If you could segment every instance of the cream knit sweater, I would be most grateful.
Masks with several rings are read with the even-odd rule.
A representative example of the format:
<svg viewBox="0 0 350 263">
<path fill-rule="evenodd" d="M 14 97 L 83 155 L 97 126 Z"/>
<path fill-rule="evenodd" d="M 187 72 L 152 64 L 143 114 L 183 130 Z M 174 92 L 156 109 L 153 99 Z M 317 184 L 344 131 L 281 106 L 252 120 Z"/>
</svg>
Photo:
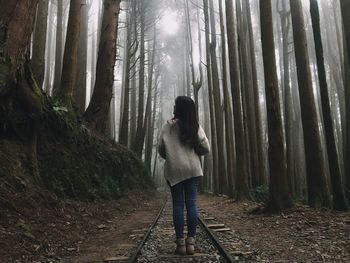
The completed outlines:
<svg viewBox="0 0 350 263">
<path fill-rule="evenodd" d="M 200 159 L 199 155 L 206 155 L 210 150 L 209 142 L 202 127 L 199 127 L 198 132 L 198 142 L 194 148 L 181 142 L 180 139 L 180 131 L 176 120 L 169 120 L 163 126 L 160 133 L 158 147 L 159 155 L 165 159 L 164 174 L 165 178 L 170 184 L 172 186 L 180 182 L 193 177 L 203 176 Z"/>
</svg>

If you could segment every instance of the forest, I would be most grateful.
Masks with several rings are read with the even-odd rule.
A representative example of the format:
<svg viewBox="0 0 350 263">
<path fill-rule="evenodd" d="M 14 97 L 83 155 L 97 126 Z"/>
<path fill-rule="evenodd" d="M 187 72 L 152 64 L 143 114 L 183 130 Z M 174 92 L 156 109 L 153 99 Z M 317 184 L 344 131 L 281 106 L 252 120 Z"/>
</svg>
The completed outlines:
<svg viewBox="0 0 350 263">
<path fill-rule="evenodd" d="M 350 259 L 350 160 L 350 0 L 13 0 L 0 0 L 0 256 L 7 262 L 49 262 L 48 250 L 61 255 L 55 262 L 89 262 L 86 257 L 73 260 L 65 254 L 79 253 L 79 248 L 60 252 L 61 246 L 47 247 L 50 242 L 67 243 L 68 249 L 82 239 L 79 233 L 93 224 L 99 225 L 97 232 L 105 229 L 106 217 L 117 229 L 124 220 L 128 223 L 130 211 L 146 209 L 150 219 L 160 205 L 168 188 L 163 175 L 164 161 L 157 152 L 158 138 L 163 124 L 173 117 L 174 98 L 184 95 L 194 99 L 198 120 L 210 140 L 211 152 L 201 160 L 204 176 L 198 185 L 204 207 L 216 202 L 229 211 L 246 214 L 246 203 L 253 218 L 269 215 L 279 217 L 305 214 L 331 221 L 333 231 L 318 248 L 308 253 L 321 250 L 322 260 L 311 255 L 297 258 L 297 262 L 345 262 Z M 59 228 L 52 232 L 51 225 L 59 225 L 65 221 L 73 223 L 70 230 Z M 292 263 L 294 251 L 280 257 Z M 268 255 L 265 262 L 276 262 L 278 258 Z M 341 243 L 332 248 L 328 245 L 338 238 Z M 116 243 L 121 242 L 106 235 L 102 238 Z M 246 262 L 261 262 L 256 258 Z M 19 245 L 27 247 L 22 253 Z M 225 207 L 228 201 L 234 208 Z"/>
</svg>

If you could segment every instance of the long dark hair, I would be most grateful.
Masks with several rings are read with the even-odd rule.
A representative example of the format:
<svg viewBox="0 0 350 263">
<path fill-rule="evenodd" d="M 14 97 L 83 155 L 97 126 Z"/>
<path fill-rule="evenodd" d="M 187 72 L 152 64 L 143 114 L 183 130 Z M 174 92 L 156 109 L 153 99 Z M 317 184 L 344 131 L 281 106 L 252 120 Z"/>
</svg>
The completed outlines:
<svg viewBox="0 0 350 263">
<path fill-rule="evenodd" d="M 174 119 L 178 119 L 178 122 L 180 130 L 180 140 L 184 143 L 193 145 L 197 139 L 199 126 L 197 117 L 195 104 L 193 100 L 189 97 L 185 96 L 178 96 L 175 100 Z"/>
</svg>

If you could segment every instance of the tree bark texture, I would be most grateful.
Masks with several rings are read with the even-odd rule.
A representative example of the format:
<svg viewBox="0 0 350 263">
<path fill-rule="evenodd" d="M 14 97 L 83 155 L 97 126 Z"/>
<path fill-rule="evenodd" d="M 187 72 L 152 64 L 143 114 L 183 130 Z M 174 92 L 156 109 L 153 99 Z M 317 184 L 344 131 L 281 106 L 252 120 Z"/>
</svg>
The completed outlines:
<svg viewBox="0 0 350 263">
<path fill-rule="evenodd" d="M 321 36 L 319 9 L 317 0 L 310 0 L 310 10 L 315 43 L 316 56 L 317 60 L 318 76 L 320 88 L 323 116 L 328 156 L 333 193 L 333 207 L 337 210 L 347 210 L 347 203 L 344 191 L 344 186 L 342 178 L 342 170 L 339 158 L 339 151 L 336 144 L 335 131 L 330 104 L 330 98 L 328 93 L 328 89 L 324 59 L 323 46 Z"/>
<path fill-rule="evenodd" d="M 150 134 L 152 115 L 152 94 L 153 84 L 153 75 L 155 59 L 156 45 L 157 37 L 156 26 L 154 26 L 153 45 L 151 53 L 151 55 L 149 55 L 148 76 L 147 75 L 148 81 L 147 86 L 148 92 L 147 96 L 145 114 L 143 124 L 144 122 L 143 133 L 143 143 L 144 143 L 146 135 L 146 131 Z M 146 159 L 147 148 L 145 145 L 145 161 Z M 150 167 L 150 160 L 147 160 L 146 164 Z"/>
<path fill-rule="evenodd" d="M 67 33 L 64 53 L 63 62 L 61 83 L 61 87 L 58 93 L 58 97 L 63 101 L 67 103 L 71 103 L 76 86 L 77 66 L 78 51 L 80 30 L 80 23 L 82 0 L 71 0 L 69 13 Z"/>
<path fill-rule="evenodd" d="M 269 147 L 270 182 L 269 187 L 269 200 L 266 208 L 271 211 L 279 211 L 291 207 L 293 203 L 288 189 L 286 167 L 286 155 L 284 147 L 284 138 L 283 131 L 282 112 L 279 94 L 279 90 L 276 64 L 275 49 L 273 30 L 272 13 L 271 0 L 260 0 L 261 34 L 261 38 L 263 53 L 265 84 L 267 105 L 268 123 Z"/>
<path fill-rule="evenodd" d="M 45 71 L 45 60 L 46 38 L 47 27 L 48 15 L 48 6 L 49 0 L 40 0 L 38 5 L 33 38 L 32 59 L 32 65 L 33 73 L 37 82 L 38 86 L 41 88 L 43 84 Z"/>
<path fill-rule="evenodd" d="M 139 85 L 138 107 L 137 126 L 136 132 L 135 141 L 133 148 L 136 154 L 141 158 L 144 145 L 144 134 L 143 130 L 144 126 L 143 127 L 144 113 L 144 96 L 145 74 L 145 18 L 145 13 L 146 5 L 143 0 L 140 4 L 140 52 Z"/>
<path fill-rule="evenodd" d="M 76 80 L 76 88 L 74 94 L 74 99 L 79 112 L 81 114 L 85 113 L 86 101 L 86 93 L 87 85 L 86 81 L 87 71 L 87 56 L 88 34 L 88 26 L 89 22 L 88 13 L 92 3 L 92 0 L 88 6 L 87 0 L 83 0 L 81 8 L 80 31 L 78 51 L 78 57 L 77 61 L 78 65 Z"/>
<path fill-rule="evenodd" d="M 326 167 L 322 142 L 321 132 L 319 126 L 319 121 L 317 113 L 316 101 L 313 92 L 312 80 L 309 62 L 308 46 L 303 15 L 302 5 L 300 0 L 290 0 L 291 13 L 292 17 L 292 23 L 296 61 L 301 109 L 304 137 L 306 159 L 307 173 L 308 197 L 309 204 L 313 207 L 318 207 L 322 206 L 327 207 L 331 206 L 329 187 L 327 181 Z"/>
<path fill-rule="evenodd" d="M 137 51 L 132 51 L 134 45 L 132 44 L 133 38 L 132 39 L 133 31 L 133 24 L 134 19 L 136 19 L 135 15 L 136 1 L 132 1 L 133 4 L 131 8 L 131 12 L 128 18 L 126 37 L 126 41 L 124 61 L 125 65 L 124 64 L 123 81 L 123 86 L 121 110 L 121 120 L 119 132 L 119 141 L 122 145 L 127 146 L 129 139 L 129 122 L 130 90 L 130 81 L 133 76 L 130 76 L 131 68 L 131 62 L 133 62 L 134 54 Z"/>
<path fill-rule="evenodd" d="M 221 106 L 220 84 L 219 80 L 218 63 L 216 57 L 216 48 L 217 44 L 216 39 L 215 17 L 213 0 L 210 0 L 209 11 L 210 9 L 210 27 L 211 31 L 210 54 L 210 59 L 212 71 L 213 91 L 214 106 L 215 114 L 216 126 L 217 148 L 218 152 L 219 178 L 219 185 L 218 189 L 221 194 L 227 193 L 227 181 L 225 148 L 224 133 L 224 113 Z"/>
<path fill-rule="evenodd" d="M 52 59 L 54 51 L 54 44 L 53 33 L 54 29 L 53 22 L 53 12 L 54 8 L 53 4 L 49 1 L 49 2 L 48 23 L 47 28 L 48 33 L 46 47 L 47 51 L 46 54 L 45 79 L 43 88 L 46 93 L 49 94 L 51 93 L 51 81 L 53 69 L 53 63 Z"/>
<path fill-rule="evenodd" d="M 92 124 L 94 128 L 103 133 L 106 133 L 106 127 L 113 87 L 114 81 L 114 68 L 116 57 L 116 44 L 118 24 L 118 19 L 120 8 L 120 0 L 104 0 L 104 11 L 102 23 L 96 71 L 96 81 L 92 97 L 89 105 L 85 113 L 85 116 L 88 122 Z"/>
<path fill-rule="evenodd" d="M 204 10 L 205 32 L 206 54 L 207 72 L 208 94 L 210 117 L 211 142 L 212 149 L 213 163 L 213 168 L 212 172 L 213 180 L 213 189 L 214 193 L 219 193 L 218 160 L 218 155 L 216 129 L 215 111 L 214 106 L 213 91 L 212 70 L 211 66 L 210 47 L 209 49 L 210 42 L 210 38 L 209 34 L 210 32 L 209 21 L 208 0 L 203 0 Z"/>
<path fill-rule="evenodd" d="M 230 97 L 228 84 L 227 67 L 226 56 L 227 58 L 226 41 L 226 34 L 224 20 L 223 5 L 222 1 L 219 1 L 219 9 L 221 38 L 222 60 L 221 59 L 222 67 L 223 89 L 224 108 L 225 124 L 225 138 L 226 142 L 227 162 L 227 167 L 226 165 L 227 173 L 227 193 L 229 197 L 234 198 L 234 157 L 233 150 L 234 152 L 233 143 L 233 132 L 232 105 L 230 101 Z"/>
<path fill-rule="evenodd" d="M 151 166 L 152 156 L 153 146 L 154 136 L 155 122 L 157 110 L 157 97 L 158 81 L 159 75 L 160 74 L 156 73 L 155 80 L 153 96 L 153 107 L 152 111 L 149 115 L 149 126 L 147 129 L 146 145 L 145 150 L 145 162 L 150 171 L 151 171 Z"/>
<path fill-rule="evenodd" d="M 282 41 L 283 73 L 284 100 L 285 107 L 284 109 L 285 115 L 285 124 L 287 159 L 287 174 L 290 193 L 294 196 L 295 183 L 294 164 L 294 158 L 293 133 L 292 135 L 293 127 L 293 105 L 291 87 L 289 83 L 290 79 L 289 54 L 288 47 L 290 27 L 290 11 L 287 10 L 286 2 L 279 0 L 282 4 L 282 9 L 278 11 L 280 16 L 281 24 Z"/>
<path fill-rule="evenodd" d="M 62 53 L 63 45 L 63 1 L 57 1 L 57 10 L 56 31 L 56 37 L 55 58 L 55 73 L 54 77 L 53 94 L 54 95 L 58 94 L 58 92 L 61 87 L 61 82 L 62 62 L 62 57 L 63 51 Z"/>
<path fill-rule="evenodd" d="M 241 57 L 241 67 L 242 89 L 243 111 L 245 130 L 245 139 L 248 170 L 248 181 L 250 186 L 252 182 L 256 183 L 256 177 L 259 177 L 258 164 L 258 160 L 256 136 L 256 132 L 255 113 L 254 108 L 255 106 L 253 92 L 253 80 L 254 78 L 252 68 L 251 48 L 252 44 L 249 34 L 251 33 L 248 16 L 247 1 L 236 1 L 237 11 L 237 18 L 238 34 L 240 41 L 239 47 L 239 53 Z"/>
<path fill-rule="evenodd" d="M 344 33 L 344 41 L 345 45 L 344 49 L 345 73 L 345 86 L 346 114 L 346 141 L 345 145 L 346 149 L 345 150 L 345 161 L 350 159 L 350 65 L 350 16 L 349 18 L 350 10 L 350 0 L 340 0 L 341 9 L 343 25 Z M 350 199 L 350 162 L 346 161 L 346 188 L 348 198 Z"/>
<path fill-rule="evenodd" d="M 350 0 L 340 0 L 341 9 L 342 17 L 343 21 L 344 35 L 346 42 L 347 56 L 347 60 L 350 61 L 350 16 L 349 18 L 350 10 Z"/>
<path fill-rule="evenodd" d="M 32 170 L 32 176 L 40 182 L 36 152 L 37 146 L 37 121 L 32 118 L 32 116 L 40 117 L 43 109 L 43 95 L 35 80 L 29 64 L 30 37 L 33 30 L 35 13 L 38 1 L 28 0 L 18 0 L 16 1 L 0 1 L 1 10 L 0 13 L 0 106 L 0 133 L 4 132 L 4 128 L 8 128 L 26 143 L 28 151 L 27 154 Z M 22 124 L 18 124 L 18 119 L 12 117 L 20 114 Z M 22 131 L 25 130 L 25 135 Z"/>
<path fill-rule="evenodd" d="M 251 3 L 248 1 L 245 2 L 246 10 L 248 28 L 248 32 L 250 47 L 249 51 L 250 51 L 251 68 L 252 80 L 252 87 L 254 106 L 252 106 L 254 113 L 253 125 L 253 133 L 256 138 L 255 140 L 256 154 L 257 170 L 257 174 L 252 176 L 256 179 L 256 183 L 253 182 L 253 186 L 257 186 L 266 184 L 266 173 L 267 169 L 266 164 L 266 159 L 264 156 L 264 148 L 263 127 L 262 120 L 261 111 L 259 103 L 260 101 L 258 80 L 256 59 L 254 39 L 253 36 L 253 28 L 251 14 Z"/>
<path fill-rule="evenodd" d="M 237 199 L 249 198 L 248 176 L 244 137 L 244 133 L 243 112 L 242 106 L 241 83 L 239 68 L 240 63 L 238 53 L 238 40 L 236 37 L 236 27 L 237 23 L 234 14 L 233 4 L 231 0 L 226 0 L 226 16 L 227 34 L 229 50 L 230 80 L 231 78 L 231 90 L 233 101 L 234 126 L 236 150 L 236 185 Z"/>
</svg>

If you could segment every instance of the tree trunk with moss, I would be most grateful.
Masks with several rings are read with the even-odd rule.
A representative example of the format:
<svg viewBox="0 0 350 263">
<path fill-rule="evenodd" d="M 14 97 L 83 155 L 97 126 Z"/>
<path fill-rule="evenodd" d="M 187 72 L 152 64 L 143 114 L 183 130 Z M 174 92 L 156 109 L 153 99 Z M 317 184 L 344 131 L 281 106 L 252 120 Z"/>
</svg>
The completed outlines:
<svg viewBox="0 0 350 263">
<path fill-rule="evenodd" d="M 120 7 L 120 0 L 104 0 L 104 12 L 102 21 L 101 34 L 99 43 L 99 47 L 96 71 L 96 79 L 93 94 L 89 105 L 84 115 L 87 121 L 98 131 L 102 133 L 106 133 L 107 120 L 109 115 L 109 111 L 112 94 L 114 79 L 114 69 L 116 58 L 116 49 L 118 22 Z"/>
<path fill-rule="evenodd" d="M 37 126 L 43 110 L 43 95 L 35 80 L 31 69 L 29 65 L 29 49 L 31 33 L 33 32 L 35 14 L 38 1 L 28 0 L 18 0 L 16 1 L 0 1 L 1 10 L 0 13 L 0 108 L 0 133 L 4 134 L 8 133 L 15 134 L 27 145 L 28 150 L 27 154 L 34 177 L 39 181 L 39 173 L 36 154 L 37 136 Z"/>
</svg>

